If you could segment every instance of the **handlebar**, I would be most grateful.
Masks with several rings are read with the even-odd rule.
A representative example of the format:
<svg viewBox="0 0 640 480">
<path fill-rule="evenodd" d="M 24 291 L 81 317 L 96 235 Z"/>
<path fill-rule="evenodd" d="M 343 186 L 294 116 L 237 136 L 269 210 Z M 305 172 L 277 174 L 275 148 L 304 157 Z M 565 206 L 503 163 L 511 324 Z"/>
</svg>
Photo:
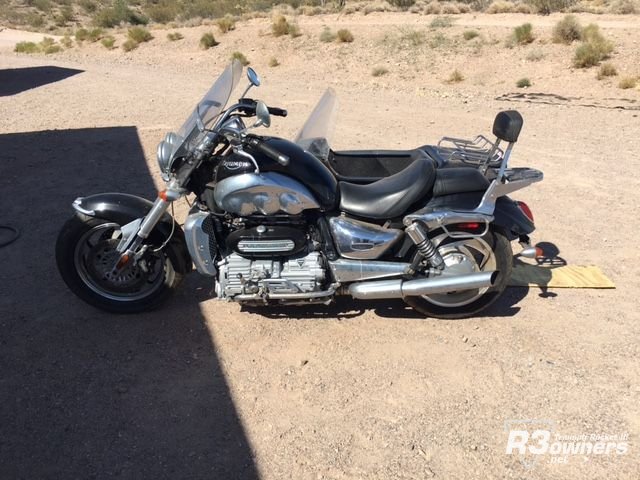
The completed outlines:
<svg viewBox="0 0 640 480">
<path fill-rule="evenodd" d="M 269 157 L 283 166 L 289 166 L 290 158 L 286 155 L 281 153 L 267 144 L 257 136 L 251 135 L 246 137 L 246 143 L 255 149 L 263 153 Z"/>
<path fill-rule="evenodd" d="M 255 111 L 257 103 L 257 101 L 252 99 L 244 98 L 239 101 L 240 105 L 237 110 L 249 116 L 255 115 Z M 282 117 L 286 117 L 288 114 L 288 110 L 275 107 L 268 107 L 268 110 L 271 115 Z"/>
</svg>

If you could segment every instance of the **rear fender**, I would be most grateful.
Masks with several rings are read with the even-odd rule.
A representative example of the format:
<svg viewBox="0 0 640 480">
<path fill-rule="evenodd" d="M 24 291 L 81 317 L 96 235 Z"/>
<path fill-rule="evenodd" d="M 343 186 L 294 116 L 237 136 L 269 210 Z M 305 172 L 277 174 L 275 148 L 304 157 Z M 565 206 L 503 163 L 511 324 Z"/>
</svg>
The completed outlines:
<svg viewBox="0 0 640 480">
<path fill-rule="evenodd" d="M 154 204 L 146 199 L 133 195 L 121 193 L 105 193 L 76 198 L 72 205 L 76 212 L 85 216 L 111 221 L 123 226 L 139 218 L 145 217 Z M 171 234 L 173 227 L 173 233 L 171 244 L 176 252 L 178 258 L 172 258 L 175 270 L 182 274 L 190 272 L 192 268 L 192 262 L 187 249 L 183 230 L 168 213 L 165 213 L 150 235 L 151 240 L 158 243 L 164 242 Z"/>
</svg>

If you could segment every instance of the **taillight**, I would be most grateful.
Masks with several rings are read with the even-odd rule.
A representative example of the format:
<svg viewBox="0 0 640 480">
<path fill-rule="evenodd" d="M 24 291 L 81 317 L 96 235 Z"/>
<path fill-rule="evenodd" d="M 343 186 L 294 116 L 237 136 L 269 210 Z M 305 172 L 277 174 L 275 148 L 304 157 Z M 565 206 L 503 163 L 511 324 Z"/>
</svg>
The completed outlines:
<svg viewBox="0 0 640 480">
<path fill-rule="evenodd" d="M 527 204 L 521 201 L 517 201 L 516 203 L 520 209 L 531 222 L 534 223 L 534 219 L 533 214 L 531 210 Z"/>
</svg>

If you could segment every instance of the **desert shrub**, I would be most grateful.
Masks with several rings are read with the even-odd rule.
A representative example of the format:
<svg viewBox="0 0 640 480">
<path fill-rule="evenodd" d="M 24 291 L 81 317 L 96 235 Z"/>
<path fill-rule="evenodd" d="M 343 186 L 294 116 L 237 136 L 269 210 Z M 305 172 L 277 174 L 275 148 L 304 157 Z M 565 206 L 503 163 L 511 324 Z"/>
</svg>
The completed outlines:
<svg viewBox="0 0 640 480">
<path fill-rule="evenodd" d="M 471 40 L 479 36 L 479 32 L 478 32 L 475 30 L 465 30 L 463 33 L 463 38 L 468 41 L 469 40 Z"/>
<path fill-rule="evenodd" d="M 216 46 L 220 43 L 216 41 L 214 36 L 212 32 L 208 32 L 204 34 L 203 34 L 201 38 L 200 38 L 199 46 L 205 50 Z"/>
<path fill-rule="evenodd" d="M 319 38 L 321 42 L 325 43 L 329 43 L 335 41 L 336 37 L 336 34 L 331 31 L 328 27 L 325 27 L 321 33 Z"/>
<path fill-rule="evenodd" d="M 618 74 L 616 67 L 610 62 L 606 62 L 601 65 L 597 75 L 597 79 L 600 80 L 606 77 L 615 76 Z"/>
<path fill-rule="evenodd" d="M 147 42 L 153 39 L 152 35 L 146 28 L 138 26 L 134 26 L 136 27 L 129 28 L 127 34 L 128 38 L 138 43 L 142 43 Z"/>
<path fill-rule="evenodd" d="M 52 8 L 51 2 L 48 0 L 33 0 L 30 2 L 31 6 L 32 6 L 41 11 L 47 13 L 51 11 L 51 6 Z"/>
<path fill-rule="evenodd" d="M 159 23 L 167 23 L 175 19 L 181 12 L 181 8 L 177 2 L 165 1 L 163 2 L 147 4 L 144 9 L 144 13 L 153 21 Z"/>
<path fill-rule="evenodd" d="M 129 52 L 135 49 L 139 46 L 138 42 L 135 41 L 131 39 L 127 39 L 122 45 L 122 49 L 126 52 Z"/>
<path fill-rule="evenodd" d="M 94 43 L 98 41 L 104 36 L 104 31 L 100 28 L 94 28 L 88 32 L 87 38 L 90 42 Z"/>
<path fill-rule="evenodd" d="M 45 23 L 45 17 L 37 12 L 28 12 L 25 17 L 25 22 L 30 26 L 34 28 L 41 28 Z"/>
<path fill-rule="evenodd" d="M 452 26 L 453 25 L 453 21 L 451 17 L 445 16 L 438 16 L 433 19 L 430 24 L 431 29 L 432 28 L 447 28 Z"/>
<path fill-rule="evenodd" d="M 167 34 L 167 39 L 170 41 L 175 41 L 182 40 L 184 37 L 181 33 L 177 32 L 171 32 Z"/>
<path fill-rule="evenodd" d="M 350 43 L 354 41 L 354 37 L 352 33 L 347 29 L 341 29 L 337 31 L 337 41 L 340 43 Z"/>
<path fill-rule="evenodd" d="M 69 35 L 64 35 L 60 41 L 61 45 L 63 45 L 67 49 L 72 47 L 73 45 L 73 41 L 70 37 Z"/>
<path fill-rule="evenodd" d="M 59 26 L 63 26 L 67 23 L 73 21 L 75 17 L 73 9 L 70 5 L 65 5 L 60 8 L 58 14 L 54 17 L 56 22 Z"/>
<path fill-rule="evenodd" d="M 536 62 L 541 60 L 545 57 L 545 53 L 543 51 L 539 50 L 533 50 L 527 54 L 526 59 L 527 61 Z"/>
<path fill-rule="evenodd" d="M 514 28 L 513 35 L 513 40 L 518 44 L 522 45 L 531 43 L 534 41 L 535 37 L 533 33 L 533 25 L 529 23 L 525 23 L 521 25 Z"/>
<path fill-rule="evenodd" d="M 79 43 L 83 42 L 89 38 L 89 32 L 86 28 L 81 28 L 75 31 L 75 40 Z"/>
<path fill-rule="evenodd" d="M 514 11 L 515 13 L 528 14 L 532 14 L 536 12 L 536 9 L 530 5 L 525 3 L 518 3 L 514 5 Z"/>
<path fill-rule="evenodd" d="M 115 48 L 115 39 L 114 37 L 109 35 L 103 38 L 102 37 L 101 43 L 105 48 L 110 50 L 114 48 Z"/>
<path fill-rule="evenodd" d="M 238 60 L 243 66 L 247 66 L 250 62 L 248 60 L 245 55 L 238 51 L 234 51 L 231 56 L 230 58 L 233 60 Z"/>
<path fill-rule="evenodd" d="M 235 29 L 235 22 L 233 18 L 231 16 L 227 15 L 227 16 L 220 18 L 216 20 L 216 24 L 219 29 L 222 33 L 226 33 L 230 31 Z"/>
<path fill-rule="evenodd" d="M 532 5 L 538 12 L 543 15 L 547 15 L 554 12 L 561 11 L 565 10 L 575 3 L 576 0 L 528 0 L 528 3 Z"/>
<path fill-rule="evenodd" d="M 515 4 L 509 1 L 498 0 L 493 2 L 492 2 L 486 10 L 486 13 L 493 14 L 507 13 L 511 13 L 515 11 Z"/>
<path fill-rule="evenodd" d="M 447 37 L 441 33 L 437 33 L 429 42 L 429 46 L 434 49 L 445 47 L 450 45 L 450 41 L 448 37 Z"/>
<path fill-rule="evenodd" d="M 452 72 L 447 81 L 447 83 L 458 83 L 463 81 L 464 77 L 463 74 L 457 69 Z"/>
<path fill-rule="evenodd" d="M 580 40 L 582 33 L 581 25 L 574 15 L 567 15 L 555 25 L 552 32 L 552 41 L 555 43 L 559 43 L 570 44 L 574 41 Z"/>
<path fill-rule="evenodd" d="M 443 3 L 442 8 L 442 13 L 445 14 L 460 14 L 460 10 L 457 5 L 456 5 L 452 3 Z"/>
<path fill-rule="evenodd" d="M 135 25 L 142 25 L 148 23 L 148 19 L 145 17 L 130 9 L 125 0 L 115 0 L 111 7 L 104 8 L 95 14 L 92 22 L 97 26 L 105 28 L 111 28 L 119 25 L 122 23 L 127 23 Z"/>
<path fill-rule="evenodd" d="M 621 78 L 617 86 L 621 89 L 629 89 L 634 88 L 636 87 L 638 83 L 638 79 L 635 77 L 627 76 Z"/>
<path fill-rule="evenodd" d="M 609 41 L 600 33 L 599 28 L 596 24 L 591 24 L 582 29 L 582 38 L 583 42 L 578 46 L 575 53 L 573 62 L 576 67 L 581 68 L 588 68 L 597 65 L 603 60 L 609 57 L 613 50 L 613 44 Z"/>
<path fill-rule="evenodd" d="M 394 6 L 401 9 L 406 10 L 408 9 L 416 3 L 415 0 L 388 0 L 389 3 Z"/>
<path fill-rule="evenodd" d="M 633 0 L 619 0 L 613 3 L 612 3 L 609 10 L 613 13 L 618 14 L 633 14 L 638 13 L 638 9 L 636 5 Z"/>
<path fill-rule="evenodd" d="M 83 9 L 85 13 L 90 14 L 94 13 L 97 9 L 97 3 L 92 0 L 80 0 L 76 3 Z"/>
<path fill-rule="evenodd" d="M 432 1 L 424 7 L 424 13 L 426 14 L 430 14 L 437 15 L 441 14 L 442 10 L 440 3 L 434 0 L 435 1 Z"/>
<path fill-rule="evenodd" d="M 289 34 L 290 26 L 289 22 L 287 20 L 283 15 L 278 15 L 274 20 L 271 26 L 272 34 L 277 37 Z"/>
<path fill-rule="evenodd" d="M 275 57 L 271 57 L 271 58 L 269 61 L 269 66 L 272 67 L 276 67 L 280 65 L 280 64 L 277 58 Z"/>
<path fill-rule="evenodd" d="M 14 52 L 21 53 L 29 53 L 27 54 L 37 53 L 40 51 L 40 47 L 36 43 L 32 42 L 23 41 L 16 44 L 14 48 Z"/>
<path fill-rule="evenodd" d="M 375 67 L 372 71 L 372 76 L 375 77 L 379 77 L 387 74 L 389 70 L 384 67 Z"/>
<path fill-rule="evenodd" d="M 524 78 L 519 79 L 516 83 L 517 88 L 526 88 L 531 86 L 532 85 L 530 80 L 528 78 L 524 77 Z"/>
<path fill-rule="evenodd" d="M 289 34 L 292 38 L 296 38 L 301 36 L 302 34 L 300 29 L 297 23 L 290 23 L 289 26 Z"/>
</svg>

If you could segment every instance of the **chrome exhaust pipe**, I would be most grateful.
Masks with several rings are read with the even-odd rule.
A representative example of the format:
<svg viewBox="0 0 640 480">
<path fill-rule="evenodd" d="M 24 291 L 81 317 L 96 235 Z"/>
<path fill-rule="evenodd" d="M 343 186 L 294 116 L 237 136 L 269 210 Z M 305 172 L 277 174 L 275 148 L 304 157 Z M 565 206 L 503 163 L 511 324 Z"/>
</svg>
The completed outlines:
<svg viewBox="0 0 640 480">
<path fill-rule="evenodd" d="M 493 286 L 498 275 L 499 271 L 492 271 L 466 275 L 450 276 L 445 275 L 436 277 L 405 281 L 401 280 L 389 280 L 353 283 L 348 287 L 349 294 L 355 298 L 362 299 L 377 299 L 400 298 L 408 296 L 416 296 L 450 292 L 455 291 L 485 288 Z"/>
</svg>

